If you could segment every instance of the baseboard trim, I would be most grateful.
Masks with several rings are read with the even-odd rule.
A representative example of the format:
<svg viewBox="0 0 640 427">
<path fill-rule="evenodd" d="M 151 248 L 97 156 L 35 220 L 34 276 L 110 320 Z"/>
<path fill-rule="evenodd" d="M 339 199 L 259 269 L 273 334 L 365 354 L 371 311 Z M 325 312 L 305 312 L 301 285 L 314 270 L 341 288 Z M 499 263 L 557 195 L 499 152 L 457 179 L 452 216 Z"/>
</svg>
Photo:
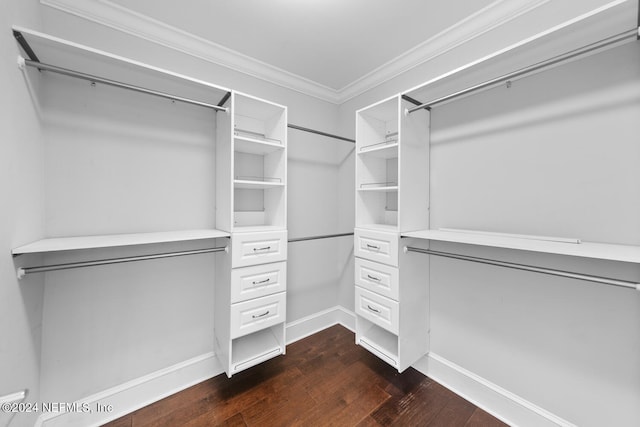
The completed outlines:
<svg viewBox="0 0 640 427">
<path fill-rule="evenodd" d="M 536 426 L 545 427 L 550 426 L 577 427 L 573 424 L 555 415 L 517 395 L 465 369 L 434 353 L 430 353 L 418 361 L 413 367 L 467 400 L 511 426 Z"/>
<path fill-rule="evenodd" d="M 313 314 L 289 323 L 286 326 L 287 345 L 328 328 L 334 325 L 339 324 L 352 331 L 355 331 L 355 314 L 347 310 L 340 306 L 335 306 L 330 308 Z"/>
<path fill-rule="evenodd" d="M 53 412 L 41 414 L 36 421 L 35 427 L 56 427 L 60 426 L 73 427 L 98 426 L 118 418 L 224 372 L 223 368 L 215 354 L 211 352 L 151 373 L 87 397 L 76 402 L 77 412 Z M 286 324 L 287 345 L 339 323 L 350 331 L 355 331 L 355 314 L 339 305 Z M 113 412 L 97 412 L 98 404 L 113 406 Z M 89 408 L 91 412 L 82 412 L 81 408 Z"/>
<path fill-rule="evenodd" d="M 85 398 L 77 402 L 77 408 L 89 408 L 91 412 L 67 412 L 45 413 L 38 418 L 35 427 L 80 426 L 99 426 L 201 382 L 223 373 L 223 369 L 215 354 L 210 352 L 124 383 Z M 100 412 L 96 410 L 99 405 L 112 405 L 113 412 Z"/>
</svg>

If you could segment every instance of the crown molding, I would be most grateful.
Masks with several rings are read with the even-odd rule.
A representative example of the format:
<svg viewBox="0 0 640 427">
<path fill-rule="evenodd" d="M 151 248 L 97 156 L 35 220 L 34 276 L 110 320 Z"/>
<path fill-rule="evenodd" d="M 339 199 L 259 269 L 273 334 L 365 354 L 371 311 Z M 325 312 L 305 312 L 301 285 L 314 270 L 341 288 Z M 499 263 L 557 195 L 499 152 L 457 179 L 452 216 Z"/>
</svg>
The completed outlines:
<svg viewBox="0 0 640 427">
<path fill-rule="evenodd" d="M 238 52 L 185 31 L 113 3 L 108 0 L 39 0 L 42 4 L 113 29 L 201 59 L 302 93 L 334 103 L 339 103 L 338 91 Z"/>
<path fill-rule="evenodd" d="M 39 0 L 42 4 L 125 33 L 237 71 L 301 93 L 336 104 L 340 104 L 411 69 L 451 50 L 539 7 L 551 0 L 497 0 L 479 11 L 384 64 L 362 77 L 338 90 L 329 87 L 248 56 L 203 38 L 113 3 L 108 0 Z"/>
<path fill-rule="evenodd" d="M 549 2 L 551 0 L 497 0 L 471 15 L 384 64 L 339 90 L 341 103 L 357 96 L 419 65 L 429 61 L 454 49 L 459 46 L 472 40 L 528 13 Z"/>
</svg>

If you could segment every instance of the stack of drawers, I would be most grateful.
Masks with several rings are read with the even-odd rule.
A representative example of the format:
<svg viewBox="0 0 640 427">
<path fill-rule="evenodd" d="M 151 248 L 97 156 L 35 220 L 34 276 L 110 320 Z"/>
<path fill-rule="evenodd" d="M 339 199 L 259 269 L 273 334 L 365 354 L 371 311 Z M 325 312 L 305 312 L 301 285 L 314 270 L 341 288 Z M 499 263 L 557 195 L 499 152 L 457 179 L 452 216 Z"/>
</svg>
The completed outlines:
<svg viewBox="0 0 640 427">
<path fill-rule="evenodd" d="M 356 338 L 356 343 L 366 348 L 393 366 L 398 367 L 398 350 L 397 345 L 399 330 L 399 281 L 398 258 L 398 234 L 362 229 L 355 229 L 354 237 L 355 269 L 355 286 Z"/>
<path fill-rule="evenodd" d="M 355 275 L 356 342 L 401 372 L 428 352 L 428 291 L 425 266 L 416 264 L 414 259 L 399 268 L 402 259 L 406 254 L 399 253 L 400 233 L 356 228 L 354 233 Z"/>
<path fill-rule="evenodd" d="M 232 233 L 231 255 L 230 284 L 229 292 L 217 292 L 216 297 L 217 316 L 216 321 L 217 352 L 228 376 L 255 365 L 274 356 L 285 353 L 286 283 L 287 231 L 269 231 L 268 232 Z"/>
</svg>

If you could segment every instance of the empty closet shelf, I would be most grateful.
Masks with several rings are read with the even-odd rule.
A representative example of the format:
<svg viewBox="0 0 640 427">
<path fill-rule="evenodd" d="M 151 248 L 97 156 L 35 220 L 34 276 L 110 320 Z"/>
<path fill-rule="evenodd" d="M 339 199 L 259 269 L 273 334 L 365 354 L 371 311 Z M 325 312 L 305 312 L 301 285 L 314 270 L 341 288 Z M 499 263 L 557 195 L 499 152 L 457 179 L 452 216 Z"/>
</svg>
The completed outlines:
<svg viewBox="0 0 640 427">
<path fill-rule="evenodd" d="M 250 177 L 237 177 L 234 181 L 234 187 L 240 189 L 259 189 L 280 188 L 284 187 L 284 183 L 277 178 Z"/>
<path fill-rule="evenodd" d="M 191 77 L 145 64 L 141 62 L 79 44 L 25 28 L 14 26 L 13 31 L 15 37 L 29 58 L 18 62 L 21 68 L 29 67 L 92 82 L 146 94 L 221 111 L 227 111 L 227 108 L 217 105 L 219 100 L 229 93 L 228 89 Z M 123 75 L 127 76 L 126 82 L 121 79 Z"/>
<path fill-rule="evenodd" d="M 55 252 L 73 250 L 94 249 L 116 247 L 176 242 L 180 242 L 229 237 L 229 233 L 214 229 L 201 229 L 197 230 L 188 230 L 146 233 L 120 234 L 81 236 L 71 237 L 49 238 L 36 241 L 13 249 L 11 254 L 15 256 L 23 254 Z"/>
<path fill-rule="evenodd" d="M 263 155 L 284 149 L 284 145 L 280 142 L 265 141 L 243 136 L 234 136 L 234 151 L 243 153 Z"/>
<path fill-rule="evenodd" d="M 398 184 L 395 182 L 381 182 L 379 183 L 364 183 L 360 184 L 359 192 L 360 191 L 398 191 Z"/>
<path fill-rule="evenodd" d="M 428 240 L 467 244 L 528 251 L 581 257 L 624 262 L 640 263 L 640 246 L 613 244 L 585 242 L 575 243 L 549 240 L 549 238 L 534 239 L 533 236 L 523 237 L 515 235 L 512 237 L 506 234 L 498 233 L 466 232 L 439 230 L 422 230 L 402 233 L 402 237 L 408 237 Z"/>
<path fill-rule="evenodd" d="M 396 158 L 398 157 L 398 144 L 397 140 L 390 141 L 366 146 L 361 148 L 358 154 L 363 155 L 385 159 Z"/>
<path fill-rule="evenodd" d="M 265 134 L 248 130 L 245 130 L 237 128 L 234 131 L 234 137 L 259 142 L 265 142 L 273 144 L 282 145 L 282 141 L 278 139 L 274 138 L 267 137 Z"/>
</svg>

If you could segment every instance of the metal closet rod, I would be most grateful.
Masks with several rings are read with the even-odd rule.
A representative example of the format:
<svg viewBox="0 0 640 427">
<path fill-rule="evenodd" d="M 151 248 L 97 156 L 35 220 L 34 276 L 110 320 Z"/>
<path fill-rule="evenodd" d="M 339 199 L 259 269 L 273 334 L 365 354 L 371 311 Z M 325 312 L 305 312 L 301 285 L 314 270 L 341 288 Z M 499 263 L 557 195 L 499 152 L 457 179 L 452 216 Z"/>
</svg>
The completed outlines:
<svg viewBox="0 0 640 427">
<path fill-rule="evenodd" d="M 72 77 L 77 78 L 95 83 L 95 82 L 134 91 L 141 93 L 148 94 L 176 101 L 187 103 L 220 111 L 228 111 L 228 108 L 183 97 L 173 95 L 133 85 L 80 72 L 40 62 L 25 58 L 23 60 L 25 65 L 42 70 L 50 71 L 55 73 Z"/>
<path fill-rule="evenodd" d="M 489 80 L 467 88 L 422 104 L 407 110 L 409 114 L 422 109 L 433 107 L 432 106 L 497 84 L 502 83 L 514 78 L 550 67 L 559 63 L 567 61 L 574 58 L 582 56 L 601 48 L 630 39 L 636 39 L 638 36 L 638 28 L 629 30 L 599 41 L 579 48 L 554 57 L 515 71 Z"/>
<path fill-rule="evenodd" d="M 184 251 L 153 254 L 129 257 L 113 258 L 109 259 L 97 260 L 69 263 L 29 267 L 17 268 L 17 275 L 19 279 L 28 274 L 87 267 L 122 263 L 174 257 L 210 253 L 223 251 L 227 251 L 228 247 L 224 247 L 218 247 Z"/>
<path fill-rule="evenodd" d="M 287 126 L 292 129 L 294 129 L 307 132 L 316 134 L 328 137 L 345 141 L 355 143 L 355 140 L 340 136 L 308 128 L 299 126 L 292 124 L 288 124 Z"/>
<path fill-rule="evenodd" d="M 347 233 L 331 234 L 314 236 L 297 238 L 293 238 L 288 240 L 289 243 L 302 241 L 315 240 L 320 239 L 331 238 L 347 236 L 353 236 L 354 232 L 349 232 L 351 233 Z"/>
<path fill-rule="evenodd" d="M 640 283 L 630 281 L 590 275 L 560 270 L 540 267 L 523 264 L 502 261 L 490 259 L 457 254 L 406 246 L 404 252 L 416 252 L 430 255 L 443 257 L 467 261 L 484 264 L 532 272 L 575 279 L 587 281 L 614 286 L 632 289 L 640 291 Z"/>
</svg>

